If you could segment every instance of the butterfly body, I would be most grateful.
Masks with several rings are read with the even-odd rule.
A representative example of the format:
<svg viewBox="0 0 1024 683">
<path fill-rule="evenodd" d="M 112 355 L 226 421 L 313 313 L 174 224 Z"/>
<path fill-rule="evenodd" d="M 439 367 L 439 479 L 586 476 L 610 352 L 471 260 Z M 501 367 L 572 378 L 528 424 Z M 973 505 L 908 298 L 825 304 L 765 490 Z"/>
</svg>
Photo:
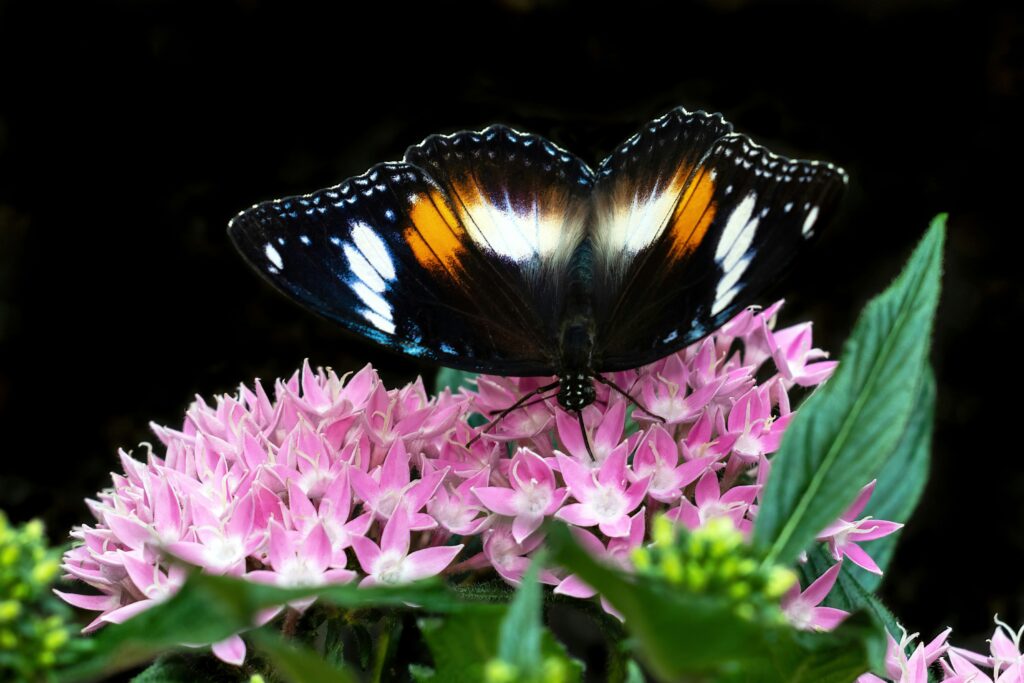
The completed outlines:
<svg viewBox="0 0 1024 683">
<path fill-rule="evenodd" d="M 543 138 L 497 125 L 482 130 L 432 136 L 407 151 L 402 162 L 387 162 L 329 189 L 254 205 L 231 221 L 228 232 L 246 259 L 279 290 L 308 308 L 373 341 L 400 352 L 459 369 L 511 376 L 558 376 L 558 403 L 577 412 L 594 400 L 599 373 L 634 368 L 657 360 L 707 335 L 763 293 L 836 209 L 846 175 L 834 165 L 779 157 L 739 135 L 720 116 L 677 109 L 646 125 L 595 168 Z"/>
</svg>

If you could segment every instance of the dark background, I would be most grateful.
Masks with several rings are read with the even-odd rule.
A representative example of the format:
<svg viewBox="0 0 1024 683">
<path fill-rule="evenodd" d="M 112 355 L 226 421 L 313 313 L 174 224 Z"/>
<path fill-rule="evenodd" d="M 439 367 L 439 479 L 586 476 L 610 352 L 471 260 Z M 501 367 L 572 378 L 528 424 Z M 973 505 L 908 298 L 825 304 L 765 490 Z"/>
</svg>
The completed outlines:
<svg viewBox="0 0 1024 683">
<path fill-rule="evenodd" d="M 782 323 L 813 319 L 818 344 L 837 353 L 863 303 L 890 281 L 935 212 L 951 212 L 945 285 L 933 354 L 940 388 L 933 476 L 885 584 L 885 598 L 911 629 L 930 635 L 951 624 L 964 644 L 981 645 L 996 612 L 1013 625 L 1023 621 L 1024 523 L 1020 327 L 1024 302 L 1017 242 L 1020 219 L 1024 65 L 1023 13 L 972 2 L 878 1 L 758 3 L 736 0 L 655 4 L 630 0 L 612 11 L 587 3 L 523 0 L 462 4 L 423 2 L 411 9 L 380 2 L 344 3 L 360 11 L 250 0 L 224 2 L 0 2 L 0 478 L 0 506 L 18 520 L 42 515 L 56 541 L 88 515 L 82 499 L 108 484 L 117 449 L 152 439 L 147 422 L 178 423 L 191 395 L 232 391 L 239 382 L 288 374 L 306 358 L 350 370 L 372 359 L 395 382 L 433 371 L 350 338 L 277 296 L 242 264 L 224 235 L 228 218 L 258 200 L 329 186 L 382 160 L 392 160 L 427 134 L 503 122 L 547 136 L 594 163 L 644 122 L 676 105 L 722 111 L 736 126 L 777 151 L 831 160 L 846 166 L 852 179 L 843 214 L 776 294 L 789 300 Z"/>
</svg>

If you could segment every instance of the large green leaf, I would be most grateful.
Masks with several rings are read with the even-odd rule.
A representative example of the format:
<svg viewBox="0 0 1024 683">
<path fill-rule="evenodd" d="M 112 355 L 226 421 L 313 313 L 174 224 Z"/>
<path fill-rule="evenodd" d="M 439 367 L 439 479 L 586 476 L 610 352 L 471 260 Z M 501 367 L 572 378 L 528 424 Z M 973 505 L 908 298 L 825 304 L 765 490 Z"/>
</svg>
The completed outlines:
<svg viewBox="0 0 1024 683">
<path fill-rule="evenodd" d="M 877 476 L 878 480 L 872 496 L 863 514 L 878 519 L 907 523 L 916 508 L 927 482 L 930 467 L 936 394 L 934 372 L 927 366 L 909 422 L 895 450 Z M 898 532 L 877 540 L 868 542 L 864 547 L 884 572 L 892 558 L 899 536 Z M 851 569 L 862 587 L 870 591 L 875 590 L 883 578 L 852 565 Z"/>
<path fill-rule="evenodd" d="M 642 579 L 599 564 L 575 543 L 565 526 L 557 525 L 549 530 L 549 548 L 556 562 L 577 574 L 598 591 L 624 616 L 626 628 L 634 638 L 638 653 L 653 674 L 663 681 L 686 681 L 707 679 L 727 681 L 760 681 L 766 683 L 848 683 L 864 672 L 881 663 L 885 648 L 882 627 L 869 613 L 863 612 L 854 615 L 832 633 L 809 633 L 799 632 L 774 618 L 747 618 L 738 613 L 734 604 L 724 597 L 692 593 L 650 578 Z"/>
<path fill-rule="evenodd" d="M 84 681 L 140 664 L 185 642 L 199 645 L 213 643 L 250 627 L 261 610 L 315 595 L 323 602 L 347 608 L 417 605 L 438 612 L 456 612 L 473 609 L 477 606 L 461 598 L 437 580 L 396 587 L 359 588 L 354 584 L 290 589 L 257 584 L 238 579 L 194 573 L 180 591 L 168 600 L 140 614 L 123 624 L 107 626 L 94 637 L 83 642 L 88 645 L 78 664 L 61 672 L 60 681 Z"/>
<path fill-rule="evenodd" d="M 843 351 L 840 364 L 833 377 L 806 401 L 786 432 L 764 492 L 754 532 L 754 543 L 765 550 L 765 563 L 788 563 L 811 544 L 816 534 L 846 509 L 862 486 L 876 476 L 888 457 L 893 453 L 909 421 L 927 361 L 934 314 L 938 300 L 946 216 L 938 216 L 894 284 L 867 305 Z"/>
</svg>

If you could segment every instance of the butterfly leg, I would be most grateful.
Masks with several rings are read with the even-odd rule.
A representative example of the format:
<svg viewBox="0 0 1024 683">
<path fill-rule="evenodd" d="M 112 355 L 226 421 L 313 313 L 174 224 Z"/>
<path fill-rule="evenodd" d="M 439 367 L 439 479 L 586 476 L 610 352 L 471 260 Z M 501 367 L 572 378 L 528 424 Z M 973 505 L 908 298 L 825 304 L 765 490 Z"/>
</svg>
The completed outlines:
<svg viewBox="0 0 1024 683">
<path fill-rule="evenodd" d="M 483 430 L 469 441 L 465 446 L 468 448 L 485 434 L 489 432 L 493 427 L 510 413 L 520 408 L 533 404 L 532 399 L 540 394 L 550 390 L 557 389 L 560 385 L 560 381 L 556 381 L 527 393 L 510 406 L 502 410 L 485 426 Z"/>
<path fill-rule="evenodd" d="M 594 373 L 593 378 L 603 384 L 625 397 L 641 411 L 657 421 L 662 423 L 666 422 L 664 418 L 651 412 L 642 405 L 639 401 L 626 391 L 622 389 L 615 384 L 598 373 Z"/>
<path fill-rule="evenodd" d="M 596 462 L 596 458 L 592 450 L 583 418 L 582 411 L 576 411 L 580 429 L 586 450 L 592 461 Z"/>
</svg>

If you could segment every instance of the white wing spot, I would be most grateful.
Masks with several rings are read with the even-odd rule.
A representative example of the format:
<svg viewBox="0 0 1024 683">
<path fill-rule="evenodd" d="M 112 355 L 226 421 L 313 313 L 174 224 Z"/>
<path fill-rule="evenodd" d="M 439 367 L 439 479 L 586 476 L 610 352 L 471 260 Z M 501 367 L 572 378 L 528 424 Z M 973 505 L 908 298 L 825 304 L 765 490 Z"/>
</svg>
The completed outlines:
<svg viewBox="0 0 1024 683">
<path fill-rule="evenodd" d="M 815 205 L 810 211 L 804 221 L 802 228 L 802 234 L 806 236 L 810 233 L 819 215 L 819 208 Z"/>
<path fill-rule="evenodd" d="M 270 262 L 279 270 L 283 268 L 283 261 L 278 251 L 271 243 L 266 243 L 264 251 L 265 255 Z"/>
<path fill-rule="evenodd" d="M 352 239 L 355 245 L 377 272 L 386 280 L 393 280 L 397 275 L 386 243 L 367 225 L 361 222 L 357 222 L 352 225 Z"/>
<path fill-rule="evenodd" d="M 343 249 L 348 262 L 350 271 L 358 278 L 357 282 L 365 283 L 372 291 L 380 293 L 384 291 L 386 287 L 386 283 L 370 263 L 359 250 L 348 244 L 344 244 Z"/>
<path fill-rule="evenodd" d="M 756 193 L 750 192 L 738 205 L 729 217 L 720 239 L 716 248 L 715 260 L 727 271 L 737 264 L 746 253 L 753 239 L 759 219 L 752 218 L 757 199 Z"/>
<path fill-rule="evenodd" d="M 379 330 L 389 335 L 393 335 L 395 330 L 395 326 L 393 322 L 382 317 L 373 311 L 371 310 L 363 310 L 361 312 L 364 317 Z"/>
<path fill-rule="evenodd" d="M 388 301 L 379 294 L 371 289 L 363 282 L 356 282 L 351 284 L 351 288 L 366 306 L 381 317 L 390 321 L 393 319 L 392 308 Z"/>
</svg>

